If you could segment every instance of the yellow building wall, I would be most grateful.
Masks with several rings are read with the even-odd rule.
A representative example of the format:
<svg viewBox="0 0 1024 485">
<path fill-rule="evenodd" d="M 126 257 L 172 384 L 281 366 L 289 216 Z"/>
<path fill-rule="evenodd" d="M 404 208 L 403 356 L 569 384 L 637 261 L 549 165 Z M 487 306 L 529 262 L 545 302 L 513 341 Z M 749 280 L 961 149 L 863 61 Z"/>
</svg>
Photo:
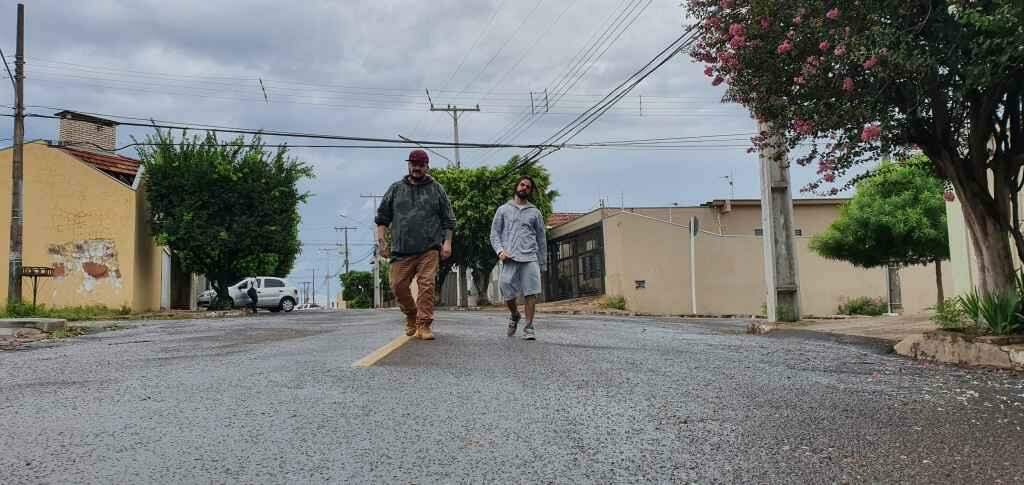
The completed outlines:
<svg viewBox="0 0 1024 485">
<path fill-rule="evenodd" d="M 145 186 L 143 185 L 136 191 L 135 212 L 136 237 L 135 242 L 136 252 L 135 256 L 136 264 L 133 310 L 141 312 L 146 311 L 155 311 L 160 310 L 162 285 L 162 250 L 154 240 L 149 222 L 148 207 L 145 198 Z"/>
<path fill-rule="evenodd" d="M 136 292 L 153 281 L 151 265 L 144 264 L 137 249 L 146 246 L 135 228 L 140 216 L 135 192 L 129 187 L 71 156 L 40 142 L 25 145 L 23 266 L 55 266 L 56 278 L 40 279 L 38 301 L 49 306 L 103 305 L 114 308 L 131 307 L 136 310 L 150 309 L 150 298 L 137 297 Z M 0 269 L 0 295 L 6 298 L 8 282 L 9 232 L 6 225 L 0 232 L 0 257 L 4 263 Z M 11 162 L 13 150 L 0 150 L 0 194 L 11 194 Z M 10 196 L 0 197 L 0 214 L 10 214 Z M 23 280 L 23 300 L 31 302 L 31 281 Z"/>
</svg>

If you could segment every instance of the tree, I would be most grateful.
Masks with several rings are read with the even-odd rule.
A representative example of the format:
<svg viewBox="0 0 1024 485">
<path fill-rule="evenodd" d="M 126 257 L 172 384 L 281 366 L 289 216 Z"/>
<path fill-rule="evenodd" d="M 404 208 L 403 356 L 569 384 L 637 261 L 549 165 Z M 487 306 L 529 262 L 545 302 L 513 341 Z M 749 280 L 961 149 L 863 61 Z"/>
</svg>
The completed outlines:
<svg viewBox="0 0 1024 485">
<path fill-rule="evenodd" d="M 439 288 L 454 265 L 473 269 L 474 283 L 485 300 L 490 280 L 490 275 L 497 262 L 497 257 L 490 243 L 490 230 L 495 212 L 499 206 L 507 202 L 513 197 L 515 178 L 521 175 L 530 175 L 539 186 L 532 200 L 546 219 L 552 211 L 553 200 L 558 197 L 558 191 L 551 190 L 550 176 L 546 168 L 532 164 L 521 173 L 515 172 L 501 180 L 501 175 L 506 173 L 520 161 L 519 156 L 514 156 L 507 162 L 496 167 L 459 168 L 455 167 L 432 169 L 430 174 L 443 185 L 451 201 L 456 217 L 452 257 L 442 263 L 439 273 Z"/>
<path fill-rule="evenodd" d="M 839 217 L 827 230 L 813 238 L 810 248 L 823 257 L 846 261 L 856 266 L 870 268 L 894 264 L 902 266 L 935 263 L 938 304 L 944 301 L 941 273 L 941 261 L 949 258 L 949 249 L 944 196 L 944 183 L 933 175 L 930 161 L 920 156 L 898 163 L 885 165 L 870 177 L 862 179 L 857 183 L 855 196 L 842 209 Z"/>
<path fill-rule="evenodd" d="M 169 246 L 186 272 L 206 275 L 213 284 L 220 302 L 228 302 L 227 286 L 246 276 L 257 275 L 286 276 L 290 271 L 300 250 L 298 205 L 306 201 L 309 194 L 298 191 L 297 185 L 300 180 L 313 176 L 312 168 L 300 161 L 287 157 L 287 147 L 281 146 L 271 153 L 258 135 L 247 141 L 242 136 L 222 144 L 213 132 L 189 138 L 185 132 L 179 141 L 170 133 L 158 130 L 137 150 L 144 166 L 145 192 L 153 232 L 159 244 Z"/>
<path fill-rule="evenodd" d="M 978 265 L 976 278 L 982 292 L 1006 292 L 1013 287 L 1013 270 L 1009 237 L 1014 238 L 1019 256 L 1024 254 L 1018 203 L 1024 157 L 1024 49 L 1024 4 L 1018 0 L 927 0 L 907 2 L 880 0 L 688 0 L 690 13 L 698 19 L 698 41 L 691 56 L 707 65 L 705 72 L 715 85 L 728 83 L 725 100 L 744 104 L 759 118 L 780 131 L 789 149 L 809 142 L 809 153 L 796 161 L 805 165 L 817 160 L 820 179 L 804 189 L 817 190 L 847 175 L 858 164 L 876 159 L 889 150 L 899 159 L 916 146 L 933 162 L 938 174 L 951 183 L 962 205 Z M 771 140 L 763 134 L 755 139 L 755 147 Z M 844 188 L 857 181 L 853 176 Z"/>
<path fill-rule="evenodd" d="M 340 279 L 343 286 L 342 298 L 347 302 L 349 308 L 371 308 L 373 293 L 373 280 L 372 273 L 365 271 L 351 271 L 340 275 Z"/>
</svg>

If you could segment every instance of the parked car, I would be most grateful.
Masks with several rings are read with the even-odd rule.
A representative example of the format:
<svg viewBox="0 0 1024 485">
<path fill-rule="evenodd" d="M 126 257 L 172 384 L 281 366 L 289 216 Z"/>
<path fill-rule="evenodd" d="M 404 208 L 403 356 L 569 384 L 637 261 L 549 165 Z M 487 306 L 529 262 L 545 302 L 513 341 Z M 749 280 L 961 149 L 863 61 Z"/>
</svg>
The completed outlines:
<svg viewBox="0 0 1024 485">
<path fill-rule="evenodd" d="M 273 312 L 283 311 L 290 312 L 295 309 L 299 293 L 297 288 L 289 286 L 285 279 L 273 277 L 255 277 L 244 279 L 228 287 L 228 292 L 232 305 L 236 307 L 250 306 L 250 300 L 246 292 L 250 281 L 255 281 L 258 297 L 257 307 L 268 309 Z M 209 306 L 216 295 L 216 291 L 211 289 L 203 292 L 199 295 L 198 304 L 202 306 Z"/>
</svg>

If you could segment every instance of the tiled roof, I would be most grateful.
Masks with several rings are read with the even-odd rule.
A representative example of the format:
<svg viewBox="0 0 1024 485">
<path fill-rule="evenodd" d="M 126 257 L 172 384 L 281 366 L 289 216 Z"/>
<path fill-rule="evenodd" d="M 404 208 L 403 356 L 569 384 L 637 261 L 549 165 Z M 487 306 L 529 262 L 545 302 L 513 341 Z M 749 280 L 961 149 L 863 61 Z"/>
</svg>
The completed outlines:
<svg viewBox="0 0 1024 485">
<path fill-rule="evenodd" d="M 134 159 L 115 154 L 105 154 L 92 151 L 64 147 L 60 147 L 59 149 L 100 170 L 130 185 L 131 185 L 139 171 L 140 166 L 140 162 Z"/>
<path fill-rule="evenodd" d="M 584 215 L 585 214 L 579 213 L 564 213 L 554 212 L 548 217 L 547 222 L 547 226 L 553 228 L 565 224 L 574 220 Z"/>
</svg>

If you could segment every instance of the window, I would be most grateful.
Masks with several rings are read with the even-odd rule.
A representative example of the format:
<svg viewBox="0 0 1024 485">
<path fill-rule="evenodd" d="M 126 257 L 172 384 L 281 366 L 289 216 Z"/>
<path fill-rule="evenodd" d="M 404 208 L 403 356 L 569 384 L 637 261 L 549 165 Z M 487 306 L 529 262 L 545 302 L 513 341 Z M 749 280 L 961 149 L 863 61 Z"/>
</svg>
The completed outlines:
<svg viewBox="0 0 1024 485">
<path fill-rule="evenodd" d="M 268 278 L 264 280 L 264 286 L 268 288 L 281 288 L 286 286 L 283 281 L 278 279 Z"/>
<path fill-rule="evenodd" d="M 754 231 L 755 236 L 763 236 L 763 229 L 761 228 L 755 228 Z"/>
<path fill-rule="evenodd" d="M 635 283 L 635 288 L 638 289 L 642 289 L 646 288 L 646 281 L 644 280 L 636 280 Z"/>
<path fill-rule="evenodd" d="M 795 236 L 799 237 L 803 235 L 802 229 L 795 229 Z"/>
</svg>

